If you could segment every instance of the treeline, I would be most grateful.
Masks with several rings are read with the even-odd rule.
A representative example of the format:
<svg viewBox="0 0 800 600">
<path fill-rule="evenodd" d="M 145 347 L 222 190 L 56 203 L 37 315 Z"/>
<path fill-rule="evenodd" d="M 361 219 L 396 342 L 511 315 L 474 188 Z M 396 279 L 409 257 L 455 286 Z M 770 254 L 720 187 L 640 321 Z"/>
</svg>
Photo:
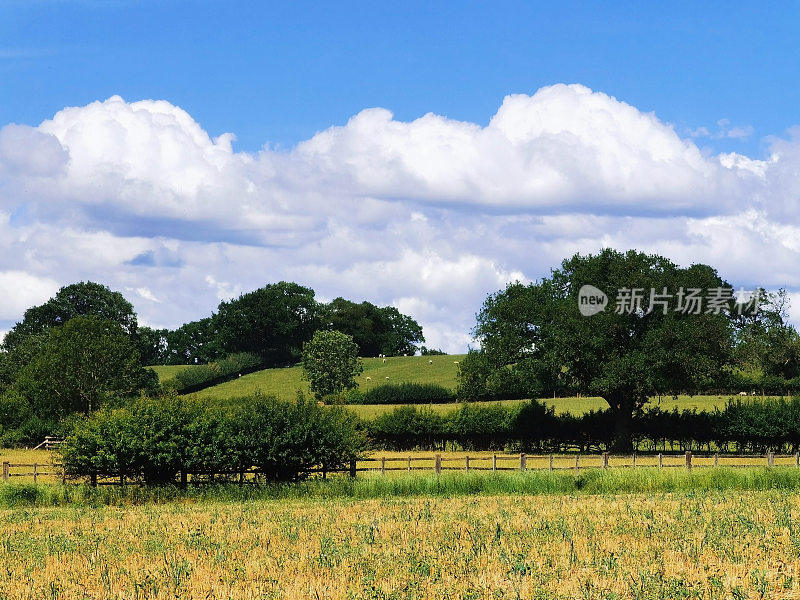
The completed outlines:
<svg viewBox="0 0 800 600">
<path fill-rule="evenodd" d="M 549 379 L 534 368 L 528 369 L 524 361 L 511 368 L 497 368 L 492 365 L 486 353 L 471 350 L 460 362 L 458 379 L 459 383 L 456 395 L 462 401 L 485 401 L 544 397 L 548 396 L 571 397 L 588 393 L 579 380 L 568 377 Z M 714 395 L 737 394 L 768 396 L 791 396 L 795 393 L 800 393 L 800 374 L 787 370 L 784 374 L 768 373 L 755 369 L 747 370 L 734 367 L 706 379 L 700 384 L 688 389 L 677 388 L 672 392 Z"/>
<path fill-rule="evenodd" d="M 187 323 L 175 330 L 139 328 L 138 332 L 145 364 L 202 364 L 214 362 L 231 354 L 247 353 L 259 356 L 265 367 L 294 365 L 299 359 L 303 343 L 311 339 L 315 331 L 323 329 L 339 331 L 351 336 L 359 349 L 359 355 L 367 357 L 414 354 L 420 342 L 425 342 L 421 326 L 413 319 L 390 306 L 380 307 L 368 302 L 357 303 L 341 298 L 325 303 L 316 302 L 314 289 L 288 282 L 279 282 L 242 295 L 235 299 L 221 302 L 216 312 L 206 318 Z"/>
<path fill-rule="evenodd" d="M 106 407 L 76 422 L 61 450 L 65 472 L 68 477 L 112 477 L 152 484 L 172 483 L 191 474 L 230 474 L 233 480 L 240 473 L 256 469 L 262 478 L 269 481 L 294 481 L 305 478 L 321 465 L 329 469 L 344 468 L 364 450 L 365 442 L 362 428 L 357 417 L 341 408 L 319 406 L 317 402 L 299 396 L 296 402 L 281 402 L 272 397 L 257 396 L 241 399 L 233 408 L 223 411 L 177 397 L 142 398 L 128 402 L 117 408 Z"/>
<path fill-rule="evenodd" d="M 515 405 L 463 403 L 458 410 L 442 415 L 429 408 L 400 407 L 366 423 L 369 439 L 374 447 L 387 450 L 438 449 L 456 448 L 468 450 L 507 450 L 537 452 L 558 452 L 574 450 L 585 452 L 599 452 L 611 449 L 614 441 L 614 416 L 610 410 L 592 411 L 579 416 L 568 414 L 557 415 L 552 408 L 535 401 L 528 401 Z M 664 411 L 658 407 L 649 407 L 635 415 L 632 424 L 632 437 L 635 451 L 713 450 L 762 453 L 768 450 L 779 452 L 794 452 L 800 450 L 800 397 L 790 399 L 730 400 L 724 408 L 713 411 L 679 410 Z"/>
<path fill-rule="evenodd" d="M 67 432 L 72 415 L 87 414 L 107 404 L 134 397 L 159 394 L 159 382 L 154 371 L 143 367 L 155 364 L 202 364 L 177 375 L 166 387 L 188 393 L 256 369 L 297 363 L 304 344 L 320 329 L 339 329 L 355 338 L 362 356 L 414 353 L 417 343 L 424 341 L 420 324 L 392 307 L 378 307 L 368 302 L 356 303 L 339 298 L 328 304 L 316 302 L 313 289 L 286 282 L 271 284 L 221 304 L 212 316 L 172 330 L 157 330 L 140 326 L 132 305 L 122 294 L 95 282 L 81 282 L 63 287 L 44 304 L 30 308 L 0 343 L 0 445 L 18 445 Z"/>
</svg>

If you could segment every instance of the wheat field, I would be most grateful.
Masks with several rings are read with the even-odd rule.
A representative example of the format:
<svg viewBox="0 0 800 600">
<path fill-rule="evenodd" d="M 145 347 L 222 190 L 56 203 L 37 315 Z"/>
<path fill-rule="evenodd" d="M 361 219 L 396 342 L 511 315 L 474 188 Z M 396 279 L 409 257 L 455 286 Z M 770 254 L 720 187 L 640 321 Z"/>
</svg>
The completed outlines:
<svg viewBox="0 0 800 600">
<path fill-rule="evenodd" d="M 241 502 L 175 502 L 137 506 L 34 508 L 0 511 L 0 597 L 6 600 L 75 599 L 140 599 L 195 598 L 252 600 L 270 598 L 375 599 L 666 598 L 796 598 L 800 573 L 800 496 L 777 491 L 743 492 L 730 491 L 683 494 L 592 496 L 557 495 L 347 500 L 276 500 Z"/>
</svg>

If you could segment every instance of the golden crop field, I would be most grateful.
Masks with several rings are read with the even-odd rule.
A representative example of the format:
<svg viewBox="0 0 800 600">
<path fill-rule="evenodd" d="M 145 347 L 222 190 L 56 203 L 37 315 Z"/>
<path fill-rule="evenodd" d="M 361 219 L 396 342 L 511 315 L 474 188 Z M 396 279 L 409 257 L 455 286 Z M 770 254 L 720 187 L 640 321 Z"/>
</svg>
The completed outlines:
<svg viewBox="0 0 800 600">
<path fill-rule="evenodd" d="M 31 508 L 0 511 L 0 597 L 9 600 L 135 598 L 139 599 L 196 598 L 223 599 L 305 598 L 340 599 L 651 598 L 796 598 L 800 592 L 800 495 L 778 491 L 728 492 L 681 494 L 594 496 L 555 495 L 354 500 L 266 500 L 247 502 L 181 502 L 119 507 Z"/>
</svg>

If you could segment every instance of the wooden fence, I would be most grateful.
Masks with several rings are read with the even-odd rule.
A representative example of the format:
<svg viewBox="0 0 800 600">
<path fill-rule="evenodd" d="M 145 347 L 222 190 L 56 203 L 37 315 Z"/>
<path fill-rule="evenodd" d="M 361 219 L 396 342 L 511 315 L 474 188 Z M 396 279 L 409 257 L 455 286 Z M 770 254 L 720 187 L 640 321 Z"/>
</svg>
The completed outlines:
<svg viewBox="0 0 800 600">
<path fill-rule="evenodd" d="M 697 454 L 688 451 L 683 454 L 612 455 L 608 453 L 581 455 L 478 454 L 453 457 L 438 454 L 427 456 L 416 455 L 371 457 L 352 461 L 344 468 L 329 468 L 319 466 L 306 470 L 324 478 L 331 474 L 345 474 L 355 478 L 359 472 L 385 475 L 392 472 L 432 471 L 438 475 L 445 471 L 573 471 L 577 475 L 583 470 L 597 468 L 700 468 L 717 466 L 738 468 L 759 466 L 800 468 L 800 453 L 781 455 L 769 453 L 763 455 Z M 45 481 L 68 481 L 60 465 L 51 463 L 28 463 L 22 464 L 2 462 L 2 482 L 25 477 L 37 484 L 43 477 Z M 184 485 L 216 482 L 257 483 L 265 480 L 257 469 L 232 472 L 181 472 L 180 483 Z M 126 485 L 126 479 L 118 474 L 97 474 L 86 478 L 92 485 Z"/>
</svg>

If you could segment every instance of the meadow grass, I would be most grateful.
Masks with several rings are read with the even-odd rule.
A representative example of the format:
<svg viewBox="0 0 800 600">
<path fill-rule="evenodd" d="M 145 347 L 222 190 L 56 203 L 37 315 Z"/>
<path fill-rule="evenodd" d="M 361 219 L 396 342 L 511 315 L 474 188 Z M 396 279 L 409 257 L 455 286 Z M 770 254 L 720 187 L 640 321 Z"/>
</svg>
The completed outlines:
<svg viewBox="0 0 800 600">
<path fill-rule="evenodd" d="M 381 358 L 363 358 L 364 371 L 357 379 L 359 390 L 366 391 L 383 384 L 416 383 L 430 383 L 437 384 L 454 391 L 457 386 L 458 365 L 454 363 L 463 359 L 464 355 L 388 357 L 385 364 Z M 193 396 L 214 403 L 225 405 L 258 392 L 287 400 L 295 399 L 299 389 L 309 395 L 308 383 L 302 379 L 300 366 L 261 370 L 197 392 Z M 667 410 L 674 408 L 712 411 L 716 408 L 723 408 L 730 395 L 702 395 L 694 396 L 681 395 L 673 396 L 654 397 L 650 399 L 651 405 Z M 554 407 L 556 414 L 570 413 L 580 415 L 592 410 L 603 410 L 609 406 L 601 397 L 582 396 L 559 398 L 538 398 L 543 402 Z M 365 419 L 372 419 L 403 405 L 388 404 L 384 405 L 349 405 L 346 407 Z M 174 376 L 179 370 L 193 367 L 184 365 L 150 367 L 157 372 L 162 381 Z M 459 403 L 423 405 L 440 414 L 447 414 L 459 408 Z M 510 407 L 519 404 L 523 400 L 503 400 L 497 401 Z"/>
<path fill-rule="evenodd" d="M 161 382 L 165 381 L 174 377 L 179 372 L 185 370 L 194 368 L 196 365 L 157 365 L 148 367 L 156 372 Z"/>
<path fill-rule="evenodd" d="M 365 391 L 386 383 L 396 384 L 408 382 L 437 384 L 455 391 L 457 383 L 458 365 L 454 362 L 462 359 L 463 355 L 388 357 L 385 364 L 381 358 L 362 358 L 364 370 L 357 378 L 359 389 Z M 197 397 L 222 400 L 250 395 L 256 392 L 275 395 L 279 398 L 290 400 L 295 398 L 298 390 L 308 393 L 308 383 L 301 378 L 301 367 L 295 367 L 267 369 L 241 376 L 231 381 L 207 388 L 197 393 Z"/>
<path fill-rule="evenodd" d="M 637 493 L 782 490 L 790 492 L 800 491 L 800 470 L 789 468 L 746 467 L 740 468 L 711 467 L 693 470 L 644 468 L 630 469 L 587 469 L 576 475 L 570 470 L 557 471 L 539 470 L 500 472 L 478 472 L 408 473 L 385 475 L 374 473 L 361 473 L 355 478 L 339 475 L 288 483 L 191 485 L 185 489 L 174 486 L 148 486 L 138 485 L 93 487 L 83 484 L 44 484 L 18 483 L 0 484 L 0 507 L 17 508 L 28 506 L 75 506 L 130 505 L 172 502 L 232 502 L 265 500 L 366 499 L 401 497 L 432 497 L 563 494 L 572 495 L 607 495 Z"/>
</svg>

